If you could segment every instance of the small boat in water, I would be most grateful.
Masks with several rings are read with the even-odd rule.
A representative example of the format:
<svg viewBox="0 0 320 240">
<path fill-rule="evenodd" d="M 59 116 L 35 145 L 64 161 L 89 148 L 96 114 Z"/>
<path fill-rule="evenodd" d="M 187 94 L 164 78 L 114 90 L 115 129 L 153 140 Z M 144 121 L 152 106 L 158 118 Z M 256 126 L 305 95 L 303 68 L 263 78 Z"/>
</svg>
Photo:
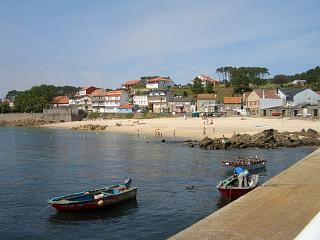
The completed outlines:
<svg viewBox="0 0 320 240">
<path fill-rule="evenodd" d="M 255 156 L 253 157 L 243 158 L 239 157 L 238 159 L 232 160 L 223 161 L 221 162 L 223 166 L 227 167 L 233 170 L 233 168 L 237 167 L 241 167 L 246 169 L 250 171 L 251 170 L 259 169 L 260 168 L 264 168 L 266 165 L 267 161 L 262 158 L 258 157 L 259 156 Z"/>
<path fill-rule="evenodd" d="M 236 175 L 232 175 L 232 176 L 222 181 L 218 184 L 216 188 L 218 189 L 221 195 L 221 197 L 229 201 L 235 200 L 236 199 L 244 195 L 252 190 L 258 186 L 259 182 L 259 175 L 257 174 L 252 174 L 249 181 L 248 182 L 248 187 L 239 187 L 238 184 L 238 178 Z"/>
<path fill-rule="evenodd" d="M 68 195 L 61 196 L 53 198 L 48 200 L 48 204 L 49 204 L 53 207 L 59 211 L 73 211 L 90 210 L 104 207 L 121 202 L 133 199 L 136 199 L 137 187 L 131 187 L 132 179 L 127 179 L 123 184 L 107 187 L 85 191 Z"/>
</svg>

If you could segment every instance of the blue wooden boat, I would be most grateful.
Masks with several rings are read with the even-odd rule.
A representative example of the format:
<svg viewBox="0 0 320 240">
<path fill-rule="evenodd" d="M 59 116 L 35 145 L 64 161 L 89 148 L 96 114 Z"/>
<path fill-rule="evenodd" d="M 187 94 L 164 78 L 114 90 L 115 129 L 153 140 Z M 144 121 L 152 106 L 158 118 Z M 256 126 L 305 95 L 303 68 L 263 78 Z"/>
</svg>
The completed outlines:
<svg viewBox="0 0 320 240">
<path fill-rule="evenodd" d="M 137 191 L 137 187 L 131 187 L 132 179 L 128 179 L 122 184 L 116 185 L 108 187 L 84 191 L 77 193 L 56 197 L 48 200 L 48 204 L 49 204 L 53 207 L 59 211 L 75 211 L 90 210 L 104 207 L 108 206 L 132 199 L 136 199 Z"/>
</svg>

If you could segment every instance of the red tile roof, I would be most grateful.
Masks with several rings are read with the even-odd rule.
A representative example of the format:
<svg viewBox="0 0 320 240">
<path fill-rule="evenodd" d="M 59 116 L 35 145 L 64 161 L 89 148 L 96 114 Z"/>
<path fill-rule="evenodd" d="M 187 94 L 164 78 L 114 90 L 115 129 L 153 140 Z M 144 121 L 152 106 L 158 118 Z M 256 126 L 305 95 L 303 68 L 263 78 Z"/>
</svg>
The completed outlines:
<svg viewBox="0 0 320 240">
<path fill-rule="evenodd" d="M 133 107 L 133 104 L 125 104 L 121 105 L 117 108 L 126 109 L 133 109 L 134 105 Z"/>
<path fill-rule="evenodd" d="M 79 90 L 82 91 L 86 91 L 86 94 L 90 94 L 97 89 L 97 88 L 93 86 L 88 86 L 90 87 L 84 87 Z"/>
<path fill-rule="evenodd" d="M 106 91 L 103 89 L 98 89 L 94 90 L 91 94 L 93 96 L 106 96 Z"/>
<path fill-rule="evenodd" d="M 259 89 L 255 89 L 254 91 L 260 98 L 264 98 L 262 97 L 269 99 L 282 99 L 276 94 L 275 90 L 267 90 Z"/>
<path fill-rule="evenodd" d="M 69 104 L 69 98 L 65 96 L 56 96 L 56 98 L 55 96 L 51 102 L 53 104 Z"/>
<path fill-rule="evenodd" d="M 121 85 L 123 86 L 133 86 L 139 83 L 141 81 L 139 80 L 130 80 L 126 81 L 126 82 Z"/>
<path fill-rule="evenodd" d="M 227 104 L 241 104 L 242 102 L 242 97 L 224 97 L 224 103 Z"/>
<path fill-rule="evenodd" d="M 203 81 L 207 81 L 215 84 L 220 83 L 220 81 L 214 79 L 208 76 L 204 75 L 200 74 L 202 75 L 196 76 Z"/>
<path fill-rule="evenodd" d="M 197 99 L 216 99 L 216 94 L 198 94 Z"/>
<path fill-rule="evenodd" d="M 156 78 L 155 78 L 148 80 L 148 83 L 152 83 L 162 81 L 166 81 L 167 82 L 171 81 L 171 79 L 167 77 L 158 77 Z"/>
<path fill-rule="evenodd" d="M 106 96 L 119 96 L 125 92 L 121 90 L 116 90 L 114 91 L 110 91 L 106 93 Z"/>
</svg>

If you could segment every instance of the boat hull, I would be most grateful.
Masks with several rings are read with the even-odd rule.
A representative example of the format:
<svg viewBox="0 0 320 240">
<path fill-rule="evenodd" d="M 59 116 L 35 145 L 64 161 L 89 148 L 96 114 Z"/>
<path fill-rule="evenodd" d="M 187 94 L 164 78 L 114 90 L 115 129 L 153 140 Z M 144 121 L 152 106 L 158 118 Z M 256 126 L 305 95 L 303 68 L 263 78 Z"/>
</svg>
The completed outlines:
<svg viewBox="0 0 320 240">
<path fill-rule="evenodd" d="M 252 188 L 242 188 L 244 189 L 236 188 L 219 188 L 218 186 L 218 189 L 222 198 L 226 199 L 224 200 L 232 201 L 240 197 L 253 190 L 256 187 Z"/>
<path fill-rule="evenodd" d="M 60 204 L 52 202 L 51 204 L 56 210 L 61 211 L 75 211 L 92 210 L 100 208 L 102 208 L 122 202 L 134 199 L 136 199 L 137 192 L 137 188 L 133 188 L 115 195 L 111 195 L 104 198 L 96 199 L 92 199 L 94 200 L 90 201 L 75 203 Z"/>
<path fill-rule="evenodd" d="M 251 176 L 251 180 L 248 187 L 238 187 L 238 183 L 237 176 L 233 175 L 230 177 L 220 182 L 216 187 L 220 193 L 221 197 L 230 202 L 246 194 L 251 191 L 258 186 L 259 182 L 259 176 L 258 174 L 254 174 Z"/>
</svg>

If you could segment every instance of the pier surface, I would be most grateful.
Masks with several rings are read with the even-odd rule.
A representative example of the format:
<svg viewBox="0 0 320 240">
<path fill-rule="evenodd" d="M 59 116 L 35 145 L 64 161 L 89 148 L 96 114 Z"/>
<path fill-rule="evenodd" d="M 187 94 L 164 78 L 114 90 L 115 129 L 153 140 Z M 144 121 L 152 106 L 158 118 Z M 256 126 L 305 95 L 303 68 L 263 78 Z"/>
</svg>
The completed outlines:
<svg viewBox="0 0 320 240">
<path fill-rule="evenodd" d="M 171 240 L 186 239 L 219 239 L 223 240 L 228 239 L 232 240 L 251 239 L 275 239 L 279 240 L 294 239 L 299 233 L 312 219 L 317 214 L 320 209 L 320 183 L 319 179 L 320 167 L 320 148 L 286 170 L 271 179 L 261 186 L 210 215 L 204 219 L 170 238 Z"/>
</svg>

